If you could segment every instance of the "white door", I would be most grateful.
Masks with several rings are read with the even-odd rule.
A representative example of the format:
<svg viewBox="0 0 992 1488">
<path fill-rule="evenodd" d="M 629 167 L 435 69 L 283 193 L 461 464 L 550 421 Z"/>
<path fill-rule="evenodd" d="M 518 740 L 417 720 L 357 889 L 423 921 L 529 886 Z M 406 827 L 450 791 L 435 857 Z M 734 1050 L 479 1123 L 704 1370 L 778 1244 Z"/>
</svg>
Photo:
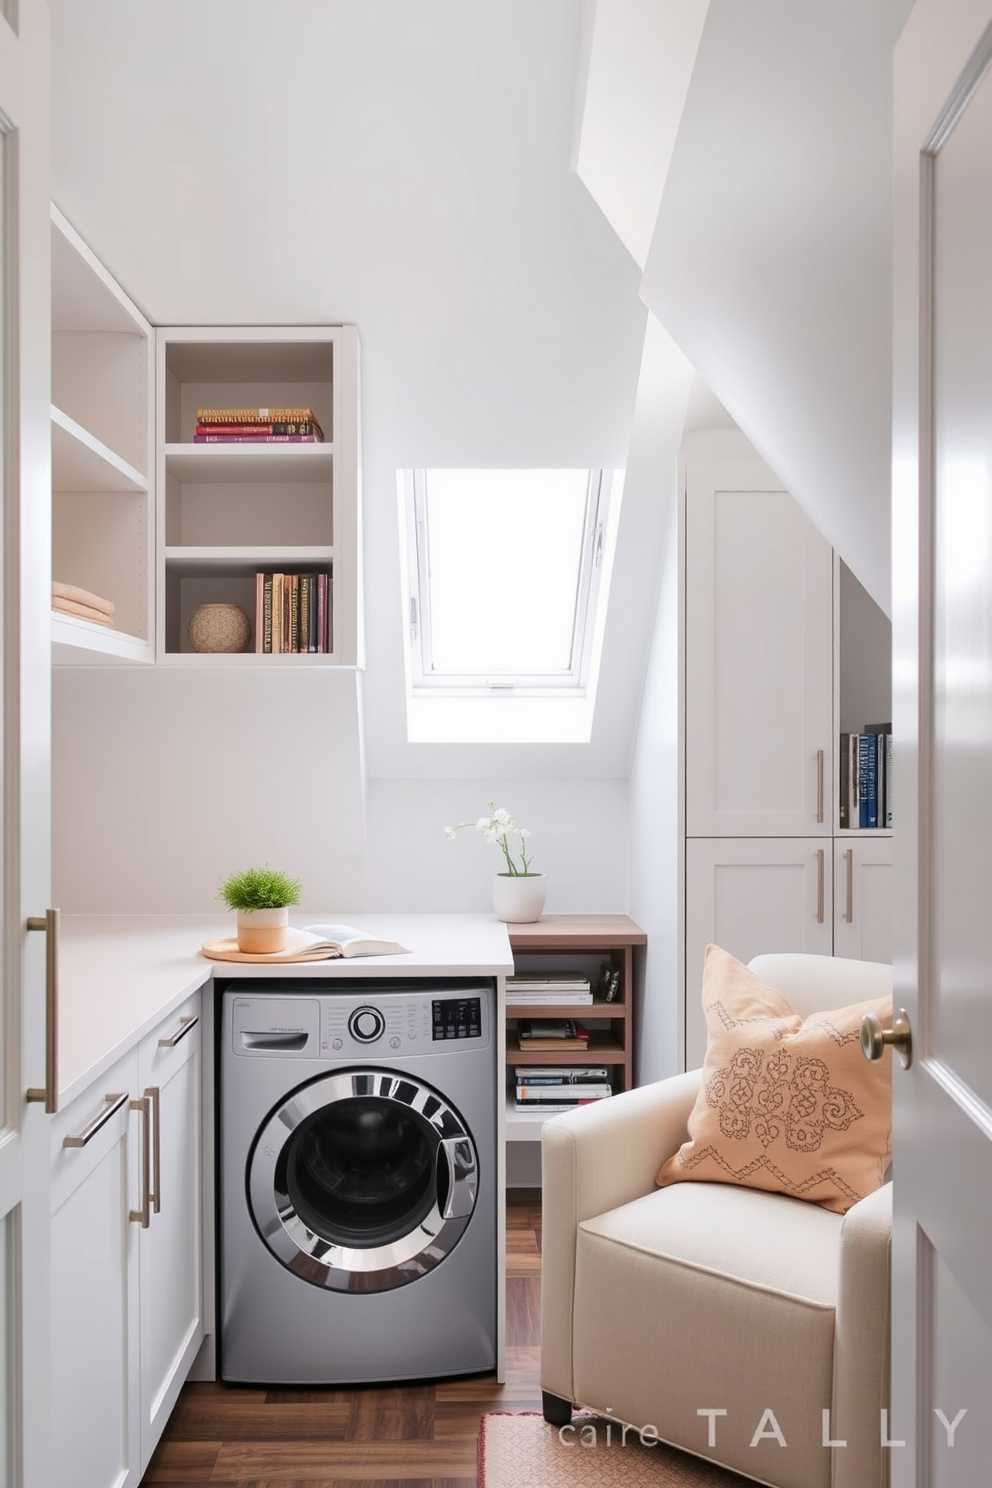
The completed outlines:
<svg viewBox="0 0 992 1488">
<path fill-rule="evenodd" d="M 830 839 L 765 838 L 733 839 L 689 839 L 686 844 L 686 878 L 685 969 L 686 987 L 685 1030 L 686 1069 L 701 1067 L 706 1047 L 706 1030 L 701 1001 L 703 959 L 706 945 L 712 941 L 744 963 L 773 945 L 778 950 L 831 955 L 833 935 L 832 888 L 832 855 Z"/>
<path fill-rule="evenodd" d="M 815 526 L 762 462 L 709 460 L 687 453 L 685 483 L 685 595 L 686 832 L 688 836 L 830 836 L 832 819 L 832 551 Z"/>
<path fill-rule="evenodd" d="M 49 743 L 50 477 L 49 8 L 40 0 L 0 3 L 0 461 L 2 488 L 2 643 L 0 647 L 3 851 L 1 904 L 3 957 L 0 1073 L 0 1484 L 47 1488 L 49 1341 L 49 1117 L 42 1102 L 25 1100 L 26 1089 L 46 1086 L 46 959 L 44 935 L 27 933 L 27 918 L 43 918 L 49 903 Z"/>
<path fill-rule="evenodd" d="M 974 1488 L 989 1481 L 988 1411 L 992 1395 L 992 919 L 992 217 L 992 5 L 989 0 L 919 0 L 896 49 L 894 135 L 896 174 L 893 507 L 894 583 L 894 727 L 897 781 L 895 992 L 912 1021 L 914 1048 L 910 1069 L 894 1065 L 893 1410 L 892 1482 L 900 1488 Z"/>
</svg>

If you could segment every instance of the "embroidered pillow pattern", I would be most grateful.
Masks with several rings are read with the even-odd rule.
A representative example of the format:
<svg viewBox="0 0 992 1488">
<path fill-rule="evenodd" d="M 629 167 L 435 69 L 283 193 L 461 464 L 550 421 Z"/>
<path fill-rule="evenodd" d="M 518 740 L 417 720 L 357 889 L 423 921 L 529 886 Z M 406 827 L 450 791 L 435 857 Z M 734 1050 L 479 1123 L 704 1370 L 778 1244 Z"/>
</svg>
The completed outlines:
<svg viewBox="0 0 992 1488">
<path fill-rule="evenodd" d="M 891 999 L 875 999 L 801 1019 L 785 998 L 719 947 L 709 946 L 704 967 L 703 1000 L 709 1031 L 701 1088 L 689 1120 L 689 1139 L 658 1173 L 659 1185 L 684 1180 L 732 1182 L 811 1200 L 840 1213 L 882 1183 L 891 1150 L 891 1061 L 869 1066 L 860 1052 L 860 1024 L 863 1013 L 873 1011 L 883 1024 L 891 1023 Z"/>
</svg>

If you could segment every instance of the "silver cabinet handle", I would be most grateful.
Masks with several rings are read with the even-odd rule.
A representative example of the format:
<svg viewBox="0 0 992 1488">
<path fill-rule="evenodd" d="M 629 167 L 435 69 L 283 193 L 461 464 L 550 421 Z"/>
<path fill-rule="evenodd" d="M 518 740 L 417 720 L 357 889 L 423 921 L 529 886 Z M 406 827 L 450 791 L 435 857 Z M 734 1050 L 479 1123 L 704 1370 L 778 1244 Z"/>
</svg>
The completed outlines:
<svg viewBox="0 0 992 1488">
<path fill-rule="evenodd" d="M 78 1135 L 68 1135 L 63 1140 L 63 1147 L 71 1149 L 78 1149 L 86 1146 L 89 1142 L 110 1120 L 113 1116 L 128 1101 L 128 1093 L 109 1094 L 105 1096 L 106 1106 Z"/>
<path fill-rule="evenodd" d="M 846 866 L 846 900 L 845 919 L 847 923 L 853 923 L 853 849 L 848 848 L 845 852 Z"/>
<path fill-rule="evenodd" d="M 824 880 L 825 854 L 823 849 L 818 849 L 816 854 L 817 858 L 817 922 L 822 924 L 824 920 Z"/>
<path fill-rule="evenodd" d="M 151 1204 L 150 1172 L 151 1162 L 150 1125 L 150 1101 L 148 1095 L 130 1101 L 130 1109 L 139 1112 L 142 1117 L 142 1200 L 140 1208 L 129 1211 L 129 1220 L 140 1224 L 142 1228 L 148 1228 L 150 1224 Z"/>
<path fill-rule="evenodd" d="M 817 797 L 816 822 L 821 824 L 824 820 L 824 776 L 825 754 L 823 749 L 818 749 L 817 754 Z"/>
<path fill-rule="evenodd" d="M 46 1113 L 53 1114 L 57 1112 L 58 1092 L 58 976 L 59 910 L 49 908 L 43 916 L 27 917 L 26 925 L 27 931 L 40 931 L 46 933 L 46 1055 L 45 1086 L 27 1088 L 26 1099 L 30 1102 L 43 1102 Z"/>
<path fill-rule="evenodd" d="M 152 1174 L 151 1201 L 153 1213 L 160 1213 L 161 1187 L 161 1136 L 160 1115 L 161 1093 L 160 1087 L 148 1087 L 145 1092 L 150 1104 L 150 1114 L 152 1125 Z"/>
<path fill-rule="evenodd" d="M 179 1044 L 184 1037 L 199 1023 L 199 1015 L 187 1015 L 181 1018 L 179 1028 L 175 1034 L 170 1037 L 158 1039 L 158 1046 L 162 1048 L 172 1048 Z"/>
</svg>

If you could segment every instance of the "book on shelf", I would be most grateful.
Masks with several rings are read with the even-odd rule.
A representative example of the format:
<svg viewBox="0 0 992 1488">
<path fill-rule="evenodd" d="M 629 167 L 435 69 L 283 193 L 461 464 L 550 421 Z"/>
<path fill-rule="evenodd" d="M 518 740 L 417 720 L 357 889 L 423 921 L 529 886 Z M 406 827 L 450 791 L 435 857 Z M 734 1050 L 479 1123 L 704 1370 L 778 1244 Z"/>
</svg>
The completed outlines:
<svg viewBox="0 0 992 1488">
<path fill-rule="evenodd" d="M 519 1048 L 545 1051 L 566 1048 L 587 1049 L 589 1041 L 589 1032 L 582 1024 L 571 1019 L 554 1020 L 521 1020 L 517 1026 Z"/>
<path fill-rule="evenodd" d="M 514 1110 L 518 1113 L 538 1117 L 571 1111 L 593 1103 L 588 1097 L 570 1101 L 550 1102 L 539 1105 L 533 1103 L 514 1101 Z"/>
<path fill-rule="evenodd" d="M 841 732 L 839 746 L 839 804 L 838 823 L 841 830 L 847 829 L 851 826 L 850 819 L 850 732 Z"/>
<path fill-rule="evenodd" d="M 584 1085 L 562 1085 L 557 1087 L 517 1085 L 515 1095 L 518 1104 L 540 1106 L 565 1100 L 587 1100 L 604 1098 L 612 1094 L 612 1088 L 604 1082 L 592 1082 Z"/>
<path fill-rule="evenodd" d="M 196 433 L 191 441 L 195 444 L 219 444 L 223 445 L 244 443 L 263 444 L 301 444 L 322 442 L 319 436 L 305 433 L 289 434 L 230 434 Z"/>
<path fill-rule="evenodd" d="M 284 608 L 284 574 L 273 572 L 272 577 L 272 616 L 271 649 L 273 654 L 279 654 L 283 651 L 282 632 Z"/>
<path fill-rule="evenodd" d="M 589 1004 L 594 1000 L 589 978 L 579 973 L 568 972 L 543 975 L 518 974 L 506 977 L 506 1005 L 559 1003 L 564 1004 Z"/>
<path fill-rule="evenodd" d="M 197 422 L 194 433 L 194 438 L 230 436 L 242 438 L 274 436 L 312 436 L 320 443 L 323 438 L 319 426 L 312 421 L 306 420 L 297 421 L 271 421 L 266 423 L 230 422 Z"/>
<path fill-rule="evenodd" d="M 598 990 L 599 997 L 603 1001 L 609 1003 L 619 1000 L 621 977 L 620 968 L 615 966 L 610 962 L 603 962 L 600 967 Z"/>
<path fill-rule="evenodd" d="M 283 654 L 326 653 L 328 649 L 328 637 L 322 628 L 320 595 L 326 594 L 329 577 L 326 573 L 290 574 L 258 572 L 255 576 L 256 629 L 256 652 Z M 326 618 L 326 601 L 323 608 Z"/>
<path fill-rule="evenodd" d="M 885 789 L 884 822 L 885 827 L 892 828 L 893 824 L 893 736 L 890 730 L 885 737 Z"/>
<path fill-rule="evenodd" d="M 521 1065 L 514 1068 L 516 1084 L 537 1085 L 566 1085 L 570 1083 L 580 1083 L 609 1081 L 609 1071 L 607 1066 L 570 1066 L 566 1065 L 554 1066 L 541 1066 Z"/>
<path fill-rule="evenodd" d="M 319 422 L 312 408 L 306 407 L 239 408 L 229 407 L 225 408 L 197 408 L 196 413 L 197 427 L 203 426 L 237 424 L 306 423 L 313 424 L 315 431 L 323 437 Z"/>
</svg>

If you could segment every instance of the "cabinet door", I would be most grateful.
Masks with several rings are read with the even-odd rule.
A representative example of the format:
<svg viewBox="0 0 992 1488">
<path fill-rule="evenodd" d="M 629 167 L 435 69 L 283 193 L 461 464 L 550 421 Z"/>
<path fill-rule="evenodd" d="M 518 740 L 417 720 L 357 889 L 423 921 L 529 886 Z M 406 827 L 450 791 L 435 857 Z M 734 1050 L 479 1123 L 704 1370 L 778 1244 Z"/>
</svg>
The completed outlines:
<svg viewBox="0 0 992 1488">
<path fill-rule="evenodd" d="M 685 782 L 687 836 L 828 836 L 832 830 L 832 554 L 828 543 L 761 462 L 693 462 L 686 469 Z"/>
<path fill-rule="evenodd" d="M 176 1013 L 142 1043 L 139 1053 L 139 1087 L 150 1102 L 152 1121 L 152 1211 L 149 1226 L 140 1233 L 140 1348 L 141 1470 L 145 1470 L 203 1338 L 202 1297 L 201 1147 L 200 1103 L 201 1083 L 199 1004 L 198 997 Z"/>
<path fill-rule="evenodd" d="M 893 838 L 874 838 L 867 834 L 862 837 L 836 838 L 834 846 L 834 955 L 890 963 L 893 958 Z"/>
<path fill-rule="evenodd" d="M 706 944 L 714 942 L 744 963 L 764 951 L 832 954 L 832 859 L 830 839 L 781 839 L 691 839 L 686 843 L 685 1022 L 686 1068 L 699 1067 L 705 1054 L 706 1032 L 700 997 L 703 960 Z"/>
<path fill-rule="evenodd" d="M 53 1126 L 51 1329 L 52 1454 L 51 1483 L 76 1488 L 122 1488 L 138 1482 L 137 1446 L 138 1426 L 135 1362 L 137 1357 L 137 1226 L 130 1217 L 143 1182 L 138 1170 L 142 1114 L 129 1107 L 137 1070 L 133 1054 L 62 1112 Z"/>
</svg>

